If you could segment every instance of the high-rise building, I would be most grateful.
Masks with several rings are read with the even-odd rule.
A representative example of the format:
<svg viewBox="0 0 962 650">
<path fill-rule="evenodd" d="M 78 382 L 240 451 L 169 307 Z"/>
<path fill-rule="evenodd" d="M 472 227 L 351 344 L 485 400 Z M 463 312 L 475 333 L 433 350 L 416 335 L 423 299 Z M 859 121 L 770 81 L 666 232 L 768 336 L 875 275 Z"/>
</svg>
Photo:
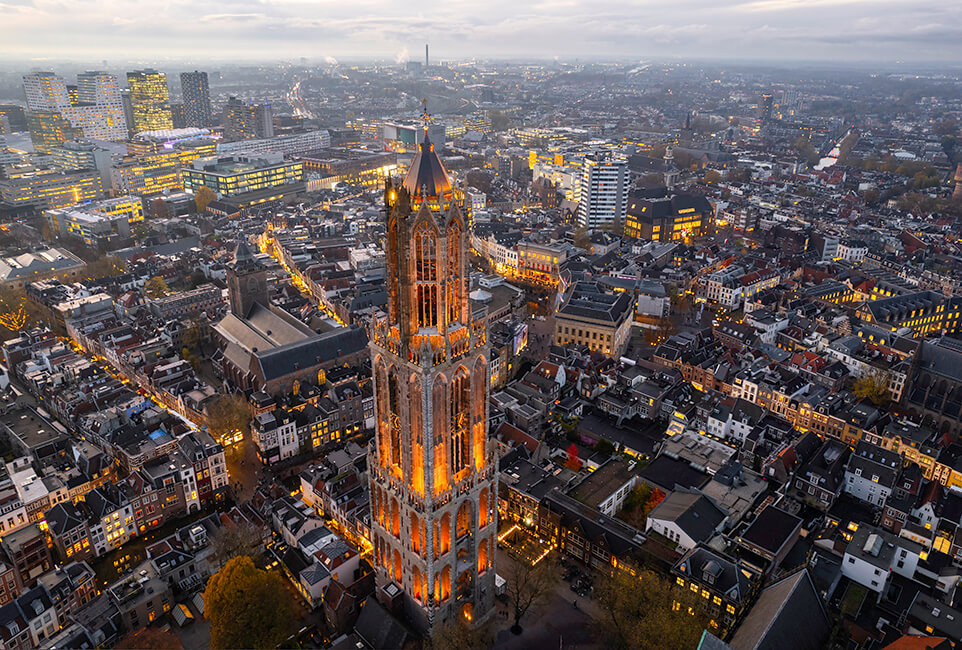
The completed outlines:
<svg viewBox="0 0 962 650">
<path fill-rule="evenodd" d="M 61 76 L 46 72 L 23 76 L 23 80 L 28 106 L 35 114 L 49 116 L 58 112 L 77 133 L 89 138 L 108 140 L 123 140 L 128 136 L 116 77 L 102 72 L 89 72 L 78 75 L 78 85 L 68 87 Z M 48 146 L 49 138 L 45 135 L 32 137 Z"/>
<path fill-rule="evenodd" d="M 27 121 L 34 150 L 39 153 L 49 153 L 55 148 L 66 142 L 83 136 L 82 131 L 73 127 L 68 119 L 59 112 L 53 111 L 31 112 L 27 114 Z"/>
<path fill-rule="evenodd" d="M 762 94 L 759 104 L 759 116 L 764 120 L 768 120 L 772 118 L 773 104 L 773 94 L 770 92 Z"/>
<path fill-rule="evenodd" d="M 184 72 L 180 75 L 183 99 L 185 121 L 185 125 L 189 127 L 205 128 L 211 126 L 213 122 L 209 90 L 208 76 L 206 72 L 195 71 L 193 72 Z"/>
<path fill-rule="evenodd" d="M 115 75 L 100 71 L 88 71 L 78 75 L 78 103 L 101 105 L 122 105 L 120 85 Z"/>
<path fill-rule="evenodd" d="M 385 193 L 387 230 L 388 314 L 374 322 L 372 350 L 377 438 L 368 463 L 371 482 L 371 531 L 379 596 L 394 605 L 402 604 L 410 620 L 420 629 L 430 631 L 437 622 L 455 617 L 476 623 L 486 620 L 493 610 L 496 538 L 497 471 L 493 450 L 487 443 L 488 361 L 485 321 L 475 319 L 469 303 L 466 265 L 468 252 L 462 193 L 454 188 L 426 133 L 403 184 L 390 184 Z"/>
<path fill-rule="evenodd" d="M 172 121 L 174 130 L 186 128 L 185 106 L 181 103 L 172 103 L 170 105 Z"/>
<path fill-rule="evenodd" d="M 224 140 L 229 142 L 253 138 L 266 138 L 273 137 L 273 113 L 271 105 L 266 103 L 249 103 L 232 96 L 228 100 L 224 112 Z"/>
<path fill-rule="evenodd" d="M 128 86 L 130 90 L 134 124 L 132 129 L 135 133 L 146 131 L 172 129 L 173 125 L 169 102 L 169 95 L 166 74 L 152 69 L 147 69 L 127 73 Z"/>
<path fill-rule="evenodd" d="M 2 129 L 6 129 L 5 133 L 13 133 L 28 130 L 25 112 L 22 106 L 6 104 L 0 104 L 0 125 L 2 125 Z"/>
<path fill-rule="evenodd" d="M 617 158 L 606 152 L 586 156 L 583 162 L 579 193 L 578 222 L 581 227 L 596 229 L 612 224 L 619 229 L 623 227 L 627 206 L 628 193 L 630 188 L 628 164 L 625 159 Z"/>
<path fill-rule="evenodd" d="M 71 105 L 67 85 L 62 77 L 52 72 L 39 72 L 23 76 L 23 82 L 27 103 L 27 107 L 30 111 L 41 112 L 49 112 L 58 111 L 63 108 Z"/>
</svg>

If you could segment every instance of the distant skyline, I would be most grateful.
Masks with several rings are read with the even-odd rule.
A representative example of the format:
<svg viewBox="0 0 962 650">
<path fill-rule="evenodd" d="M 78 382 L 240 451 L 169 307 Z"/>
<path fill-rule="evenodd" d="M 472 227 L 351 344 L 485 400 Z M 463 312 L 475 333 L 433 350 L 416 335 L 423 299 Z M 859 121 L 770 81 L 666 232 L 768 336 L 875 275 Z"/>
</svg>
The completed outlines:
<svg viewBox="0 0 962 650">
<path fill-rule="evenodd" d="M 679 0 L 672 2 L 649 0 L 537 0 L 531 4 L 501 0 L 448 0 L 444 2 L 359 0 L 237 0 L 146 2 L 123 0 L 0 0 L 0 57 L 5 61 L 41 62 L 46 59 L 96 61 L 103 59 L 204 60 L 364 59 L 423 60 L 423 43 L 431 43 L 432 61 L 472 58 L 516 58 L 635 57 L 693 59 L 753 60 L 760 63 L 796 60 L 865 63 L 920 62 L 956 65 L 962 62 L 962 3 L 931 0 Z"/>
</svg>

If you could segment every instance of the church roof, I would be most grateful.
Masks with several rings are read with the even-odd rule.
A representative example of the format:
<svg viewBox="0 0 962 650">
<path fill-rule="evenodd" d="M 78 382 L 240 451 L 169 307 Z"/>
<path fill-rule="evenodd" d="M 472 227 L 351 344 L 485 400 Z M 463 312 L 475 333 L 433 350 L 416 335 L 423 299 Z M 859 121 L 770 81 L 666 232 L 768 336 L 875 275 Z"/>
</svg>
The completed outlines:
<svg viewBox="0 0 962 650">
<path fill-rule="evenodd" d="M 450 194 L 452 189 L 450 179 L 425 129 L 423 139 L 413 160 L 403 183 L 404 187 L 413 198 L 433 198 L 442 197 Z"/>
<path fill-rule="evenodd" d="M 280 378 L 306 368 L 332 361 L 338 358 L 363 351 L 367 346 L 367 336 L 365 330 L 354 326 L 338 328 L 323 334 L 268 350 L 258 351 L 253 354 L 259 367 L 260 374 L 265 381 Z"/>
</svg>

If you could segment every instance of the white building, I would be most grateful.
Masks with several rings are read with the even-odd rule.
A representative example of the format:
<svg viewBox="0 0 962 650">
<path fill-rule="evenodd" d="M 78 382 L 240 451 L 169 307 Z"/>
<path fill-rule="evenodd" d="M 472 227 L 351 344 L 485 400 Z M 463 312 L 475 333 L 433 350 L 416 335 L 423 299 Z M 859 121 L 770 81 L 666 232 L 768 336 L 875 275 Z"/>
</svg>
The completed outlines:
<svg viewBox="0 0 962 650">
<path fill-rule="evenodd" d="M 683 489 L 678 489 L 671 493 L 657 506 L 650 512 L 646 525 L 646 532 L 653 531 L 676 543 L 682 551 L 692 550 L 699 542 L 708 542 L 724 525 L 727 519 L 727 513 L 707 497 L 696 491 L 689 492 Z"/>
<path fill-rule="evenodd" d="M 838 243 L 837 252 L 838 259 L 853 263 L 859 263 L 868 255 L 868 245 L 860 240 L 844 240 Z"/>
<path fill-rule="evenodd" d="M 892 572 L 913 580 L 919 560 L 923 558 L 924 552 L 921 546 L 913 542 L 866 524 L 861 524 L 846 548 L 842 564 L 842 574 L 851 580 L 873 591 L 880 593 L 884 591 Z"/>
<path fill-rule="evenodd" d="M 902 464 L 901 456 L 897 452 L 886 449 L 861 440 L 850 458 L 845 472 L 844 491 L 876 507 L 882 507 L 896 484 Z"/>
<path fill-rule="evenodd" d="M 624 224 L 627 208 L 627 202 L 630 186 L 627 160 L 615 157 L 607 152 L 586 157 L 583 162 L 581 175 L 578 214 L 579 225 L 591 229 L 596 229 L 615 222 Z"/>
</svg>

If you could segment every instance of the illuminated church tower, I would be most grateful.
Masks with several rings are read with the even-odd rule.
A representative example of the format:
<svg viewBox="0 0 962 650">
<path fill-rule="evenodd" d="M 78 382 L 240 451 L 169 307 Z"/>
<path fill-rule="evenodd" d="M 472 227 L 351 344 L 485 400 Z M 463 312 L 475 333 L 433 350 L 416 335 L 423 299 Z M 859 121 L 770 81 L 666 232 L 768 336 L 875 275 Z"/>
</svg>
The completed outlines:
<svg viewBox="0 0 962 650">
<path fill-rule="evenodd" d="M 423 139 L 403 184 L 388 183 L 385 192 L 389 297 L 388 315 L 374 323 L 371 347 L 377 418 L 376 448 L 369 461 L 371 480 L 372 533 L 378 585 L 383 597 L 400 590 L 408 617 L 424 631 L 453 616 L 476 624 L 493 612 L 496 536 L 497 472 L 493 447 L 487 444 L 488 354 L 484 321 L 473 319 L 468 300 L 467 243 L 462 193 L 454 188 L 425 130 Z"/>
</svg>

